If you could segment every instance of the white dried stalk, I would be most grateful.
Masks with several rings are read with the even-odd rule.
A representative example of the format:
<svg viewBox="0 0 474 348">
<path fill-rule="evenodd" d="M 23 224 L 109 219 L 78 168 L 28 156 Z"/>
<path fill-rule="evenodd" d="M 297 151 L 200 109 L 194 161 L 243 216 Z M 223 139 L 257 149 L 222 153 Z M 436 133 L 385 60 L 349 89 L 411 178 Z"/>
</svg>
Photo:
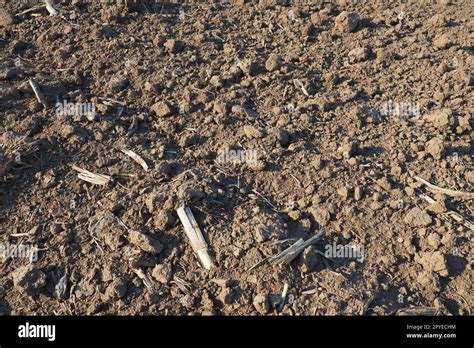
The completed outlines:
<svg viewBox="0 0 474 348">
<path fill-rule="evenodd" d="M 278 264 L 288 264 L 292 261 L 308 246 L 313 244 L 319 240 L 324 235 L 324 231 L 322 229 L 318 234 L 305 241 L 302 239 L 300 239 L 292 245 L 278 254 L 272 257 L 270 260 Z"/>
<path fill-rule="evenodd" d="M 281 297 L 281 302 L 279 308 L 280 312 L 282 310 L 285 304 L 287 295 L 288 293 L 289 286 L 288 283 L 284 283 L 284 286 Z"/>
<path fill-rule="evenodd" d="M 197 255 L 201 263 L 204 268 L 209 270 L 212 266 L 212 262 L 210 257 L 208 253 L 208 246 L 200 229 L 196 221 L 190 208 L 183 204 L 177 209 L 177 213 L 184 227 L 185 232 L 189 239 L 192 247 L 194 251 Z"/>
<path fill-rule="evenodd" d="M 442 217 L 446 215 L 450 217 L 457 222 L 463 225 L 469 229 L 473 231 L 474 231 L 474 224 L 467 218 L 457 212 L 453 210 L 448 209 L 446 213 L 442 214 Z M 423 199 L 430 204 L 433 204 L 437 202 L 434 199 L 429 196 L 425 195 L 419 195 L 419 197 Z"/>
<path fill-rule="evenodd" d="M 38 5 L 40 6 L 35 6 L 24 11 L 17 13 L 16 16 L 19 16 L 27 14 L 33 12 L 42 11 L 44 7 L 44 5 Z"/>
<path fill-rule="evenodd" d="M 191 292 L 191 284 L 177 276 L 174 276 L 173 279 L 172 283 L 175 283 L 181 291 L 185 294 L 190 294 Z"/>
<path fill-rule="evenodd" d="M 294 82 L 295 87 L 300 88 L 302 91 L 304 95 L 309 97 L 309 93 L 308 92 L 301 81 L 297 79 L 295 79 Z"/>
<path fill-rule="evenodd" d="M 85 181 L 95 184 L 100 185 L 105 185 L 109 183 L 112 179 L 110 176 L 101 174 L 96 174 L 89 171 L 73 165 L 72 169 L 77 171 L 78 172 L 78 178 Z"/>
<path fill-rule="evenodd" d="M 45 97 L 37 83 L 32 79 L 29 79 L 29 83 L 32 88 L 35 95 L 39 103 L 43 105 L 46 109 L 47 107 L 47 105 Z"/>
<path fill-rule="evenodd" d="M 414 307 L 410 308 L 404 308 L 397 311 L 396 314 L 398 316 L 434 316 L 439 315 L 440 312 L 435 308 L 431 307 Z"/>
<path fill-rule="evenodd" d="M 133 159 L 136 162 L 146 171 L 150 168 L 148 166 L 147 163 L 143 160 L 144 159 L 134 152 L 130 150 L 125 149 L 121 149 L 122 152 Z"/>
<path fill-rule="evenodd" d="M 133 269 L 133 272 L 136 273 L 138 277 L 142 280 L 145 286 L 150 289 L 153 287 L 153 283 L 150 279 L 144 272 L 143 270 L 138 268 L 139 269 Z"/>
<path fill-rule="evenodd" d="M 463 225 L 472 231 L 474 231 L 474 224 L 471 222 L 466 218 L 460 214 L 454 211 L 451 210 L 445 213 L 445 215 L 447 215 L 457 222 Z"/>
<path fill-rule="evenodd" d="M 59 13 L 58 12 L 53 6 L 50 0 L 45 0 L 46 8 L 51 16 L 55 16 Z"/>
<path fill-rule="evenodd" d="M 474 193 L 468 192 L 459 191 L 448 189 L 442 188 L 427 181 L 417 176 L 414 177 L 414 178 L 428 187 L 428 188 L 437 193 L 441 193 L 449 196 L 469 199 L 473 199 L 474 197 Z"/>
</svg>

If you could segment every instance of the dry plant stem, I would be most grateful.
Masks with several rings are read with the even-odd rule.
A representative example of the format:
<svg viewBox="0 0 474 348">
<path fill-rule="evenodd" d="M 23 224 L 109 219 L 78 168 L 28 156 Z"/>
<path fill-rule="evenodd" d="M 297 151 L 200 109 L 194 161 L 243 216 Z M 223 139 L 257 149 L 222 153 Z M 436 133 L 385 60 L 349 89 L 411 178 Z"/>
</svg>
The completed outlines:
<svg viewBox="0 0 474 348">
<path fill-rule="evenodd" d="M 44 5 L 38 5 L 40 6 L 35 6 L 26 10 L 23 11 L 16 14 L 16 16 L 19 16 L 27 14 L 32 12 L 36 12 L 44 9 Z"/>
<path fill-rule="evenodd" d="M 50 0 L 45 0 L 46 8 L 50 15 L 51 16 L 55 16 L 59 13 L 58 12 L 53 6 Z"/>
<path fill-rule="evenodd" d="M 474 224 L 468 219 L 462 215 L 455 211 L 447 209 L 449 210 L 441 216 L 443 216 L 447 215 L 457 222 L 463 225 L 472 231 L 474 231 Z M 423 199 L 430 204 L 433 204 L 437 202 L 434 199 L 429 196 L 425 195 L 419 195 L 419 197 Z"/>
<path fill-rule="evenodd" d="M 459 191 L 448 189 L 442 188 L 431 183 L 417 176 L 414 177 L 414 178 L 425 185 L 430 189 L 436 193 L 441 193 L 449 196 L 463 198 L 469 199 L 473 199 L 474 197 L 474 193 Z"/>
<path fill-rule="evenodd" d="M 134 152 L 130 150 L 125 149 L 121 149 L 121 151 L 125 154 L 130 157 L 137 163 L 146 171 L 149 169 L 148 164 L 147 166 L 146 162 L 143 160 L 144 159 Z"/>
<path fill-rule="evenodd" d="M 47 107 L 47 105 L 46 100 L 38 84 L 32 79 L 31 80 L 30 78 L 29 83 L 32 88 L 39 103 L 43 105 L 46 109 Z"/>
<path fill-rule="evenodd" d="M 143 282 L 146 287 L 150 289 L 151 288 L 153 287 L 153 283 L 152 282 L 149 278 L 144 272 L 143 270 L 139 269 L 133 269 L 133 272 L 137 274 L 137 275 Z"/>
<path fill-rule="evenodd" d="M 177 209 L 177 213 L 184 227 L 185 232 L 189 239 L 192 247 L 199 259 L 203 267 L 209 270 L 212 266 L 212 262 L 210 257 L 208 253 L 208 246 L 196 221 L 190 208 L 183 204 Z"/>
<path fill-rule="evenodd" d="M 285 282 L 281 297 L 281 302 L 279 308 L 280 312 L 283 309 L 286 301 L 286 298 L 288 293 L 289 285 L 286 283 Z"/>
<path fill-rule="evenodd" d="M 279 264 L 288 264 L 292 261 L 308 246 L 318 241 L 324 235 L 324 231 L 321 230 L 320 232 L 306 241 L 305 242 L 302 238 L 289 247 L 280 253 L 272 257 L 271 260 L 272 261 Z"/>
<path fill-rule="evenodd" d="M 106 175 L 100 174 L 96 174 L 81 168 L 74 165 L 73 164 L 72 169 L 77 171 L 78 172 L 78 178 L 85 181 L 95 184 L 100 185 L 105 185 L 109 182 L 111 181 L 111 177 Z"/>
</svg>

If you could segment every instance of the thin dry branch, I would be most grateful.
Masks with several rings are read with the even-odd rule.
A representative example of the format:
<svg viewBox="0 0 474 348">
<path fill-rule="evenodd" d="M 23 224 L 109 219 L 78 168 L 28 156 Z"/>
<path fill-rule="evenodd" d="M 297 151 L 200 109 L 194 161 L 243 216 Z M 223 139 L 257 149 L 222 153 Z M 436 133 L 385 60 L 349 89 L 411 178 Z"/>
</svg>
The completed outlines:
<svg viewBox="0 0 474 348">
<path fill-rule="evenodd" d="M 306 247 L 315 243 L 325 235 L 322 229 L 320 232 L 306 241 L 300 239 L 292 245 L 283 251 L 276 255 L 271 258 L 271 261 L 280 264 L 288 264 L 296 258 Z"/>
<path fill-rule="evenodd" d="M 433 184 L 417 176 L 414 177 L 414 178 L 425 185 L 432 191 L 436 193 L 441 193 L 449 196 L 463 198 L 469 199 L 473 199 L 474 197 L 474 193 L 459 191 L 443 188 Z"/>
<path fill-rule="evenodd" d="M 208 246 L 200 229 L 196 221 L 190 208 L 183 204 L 177 209 L 177 213 L 184 227 L 185 232 L 189 239 L 192 247 L 194 251 L 197 255 L 203 267 L 209 270 L 212 266 L 212 261 L 208 253 Z"/>
<path fill-rule="evenodd" d="M 141 157 L 133 151 L 126 149 L 121 149 L 121 152 L 130 157 L 136 162 L 146 171 L 148 171 L 149 168 L 147 164 L 143 159 L 142 157 Z"/>
<path fill-rule="evenodd" d="M 30 79 L 29 82 L 30 86 L 31 86 L 36 97 L 39 103 L 43 105 L 45 109 L 46 107 L 47 109 L 47 103 L 43 93 L 42 92 L 38 84 L 32 79 Z"/>
<path fill-rule="evenodd" d="M 72 169 L 77 171 L 78 173 L 78 178 L 85 181 L 95 184 L 100 185 L 105 185 L 109 183 L 112 179 L 112 177 L 107 175 L 100 174 L 96 174 L 89 171 L 73 165 Z"/>
</svg>

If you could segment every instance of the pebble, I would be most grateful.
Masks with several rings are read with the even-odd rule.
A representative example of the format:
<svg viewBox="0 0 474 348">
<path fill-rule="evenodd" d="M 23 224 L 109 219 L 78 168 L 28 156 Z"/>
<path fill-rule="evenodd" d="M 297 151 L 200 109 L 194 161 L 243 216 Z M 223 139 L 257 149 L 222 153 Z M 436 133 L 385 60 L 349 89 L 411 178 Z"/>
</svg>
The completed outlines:
<svg viewBox="0 0 474 348">
<path fill-rule="evenodd" d="M 432 219 L 430 215 L 425 211 L 417 207 L 413 207 L 407 214 L 404 219 L 404 222 L 413 227 L 424 227 L 428 226 L 432 223 Z"/>
<path fill-rule="evenodd" d="M 440 235 L 436 233 L 432 233 L 428 235 L 427 240 L 428 245 L 434 250 L 436 250 L 440 247 L 441 243 Z"/>
<path fill-rule="evenodd" d="M 453 43 L 451 40 L 449 35 L 447 34 L 443 34 L 435 39 L 433 42 L 434 46 L 439 49 L 446 49 L 453 45 Z"/>
<path fill-rule="evenodd" d="M 348 53 L 348 58 L 351 63 L 355 63 L 365 61 L 369 58 L 371 53 L 371 49 L 367 46 L 363 46 L 365 47 L 361 47 L 353 49 Z"/>
<path fill-rule="evenodd" d="M 441 276 L 445 277 L 449 274 L 445 259 L 443 254 L 439 251 L 432 252 L 420 252 L 415 255 L 415 261 L 423 266 L 426 271 L 430 271 L 438 273 Z"/>
<path fill-rule="evenodd" d="M 308 246 L 303 252 L 301 258 L 302 262 L 301 271 L 304 273 L 308 273 L 310 272 L 316 267 L 318 258 L 317 259 L 318 254 L 317 254 L 312 246 Z"/>
<path fill-rule="evenodd" d="M 163 249 L 163 247 L 159 241 L 152 237 L 141 232 L 134 230 L 130 230 L 128 236 L 130 242 L 144 251 L 153 254 L 159 254 Z"/>
<path fill-rule="evenodd" d="M 154 279 L 163 284 L 167 284 L 171 281 L 172 277 L 172 270 L 170 266 L 166 264 L 157 264 L 153 269 L 151 274 Z"/>
<path fill-rule="evenodd" d="M 357 153 L 358 147 L 359 147 L 358 142 L 354 141 L 349 141 L 342 145 L 338 148 L 338 152 L 342 154 L 344 157 L 345 158 L 349 158 L 353 156 Z"/>
<path fill-rule="evenodd" d="M 425 144 L 425 151 L 430 154 L 433 158 L 438 160 L 444 157 L 446 150 L 444 144 L 443 139 L 442 139 L 438 137 L 434 137 L 429 141 Z"/>
<path fill-rule="evenodd" d="M 271 54 L 267 60 L 266 59 L 265 67 L 267 71 L 271 72 L 276 71 L 280 69 L 282 65 L 282 60 L 280 56 L 276 54 Z"/>
<path fill-rule="evenodd" d="M 151 108 L 151 110 L 159 117 L 165 117 L 172 116 L 174 113 L 174 109 L 171 104 L 165 101 L 164 101 L 154 104 Z"/>
<path fill-rule="evenodd" d="M 357 13 L 345 11 L 343 11 L 336 17 L 335 21 L 335 25 L 334 27 L 337 31 L 345 33 L 352 32 L 358 27 L 360 21 L 360 17 Z"/>
<path fill-rule="evenodd" d="M 257 294 L 253 299 L 252 303 L 256 310 L 261 314 L 267 314 L 270 310 L 270 304 L 268 299 L 268 295 L 264 294 Z"/>
</svg>

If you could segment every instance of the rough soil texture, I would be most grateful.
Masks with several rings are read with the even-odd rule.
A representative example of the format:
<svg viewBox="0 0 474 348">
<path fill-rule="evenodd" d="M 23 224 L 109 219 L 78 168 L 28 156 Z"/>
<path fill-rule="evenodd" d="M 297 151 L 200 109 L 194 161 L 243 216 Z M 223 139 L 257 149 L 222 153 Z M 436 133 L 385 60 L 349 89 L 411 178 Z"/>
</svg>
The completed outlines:
<svg viewBox="0 0 474 348">
<path fill-rule="evenodd" d="M 474 180 L 472 161 L 473 1 L 340 1 L 332 3 L 279 1 L 189 2 L 183 5 L 152 3 L 110 2 L 56 1 L 57 16 L 50 16 L 44 7 L 24 13 L 35 2 L 0 0 L 0 245 L 36 245 L 39 250 L 36 263 L 20 257 L 0 259 L 0 314 L 119 315 L 387 315 L 415 313 L 469 315 L 473 308 L 472 196 L 454 197 L 429 191 L 415 176 L 447 189 L 472 193 Z M 182 200 L 191 208 L 207 240 L 214 267 L 208 271 L 200 265 L 175 211 Z M 302 238 L 306 240 L 323 229 L 324 237 L 301 252 L 290 264 L 278 265 L 268 259 Z M 96 109 L 95 118 L 83 113 L 59 114 L 57 103 L 92 103 Z M 325 254 L 328 245 L 363 247 L 363 260 Z M 99 186 L 79 179 L 72 165 L 113 178 L 107 185 Z M 148 172 L 120 150 L 126 147 L 141 156 L 149 167 Z M 46 99 L 43 105 L 38 102 L 28 81 L 35 80 Z M 224 149 L 246 155 L 226 161 L 217 160 Z M 391 102 L 410 107 L 383 113 L 383 105 Z M 289 290 L 283 305 L 281 295 L 286 282 Z M 430 196 L 431 204 L 419 195 Z"/>
</svg>

